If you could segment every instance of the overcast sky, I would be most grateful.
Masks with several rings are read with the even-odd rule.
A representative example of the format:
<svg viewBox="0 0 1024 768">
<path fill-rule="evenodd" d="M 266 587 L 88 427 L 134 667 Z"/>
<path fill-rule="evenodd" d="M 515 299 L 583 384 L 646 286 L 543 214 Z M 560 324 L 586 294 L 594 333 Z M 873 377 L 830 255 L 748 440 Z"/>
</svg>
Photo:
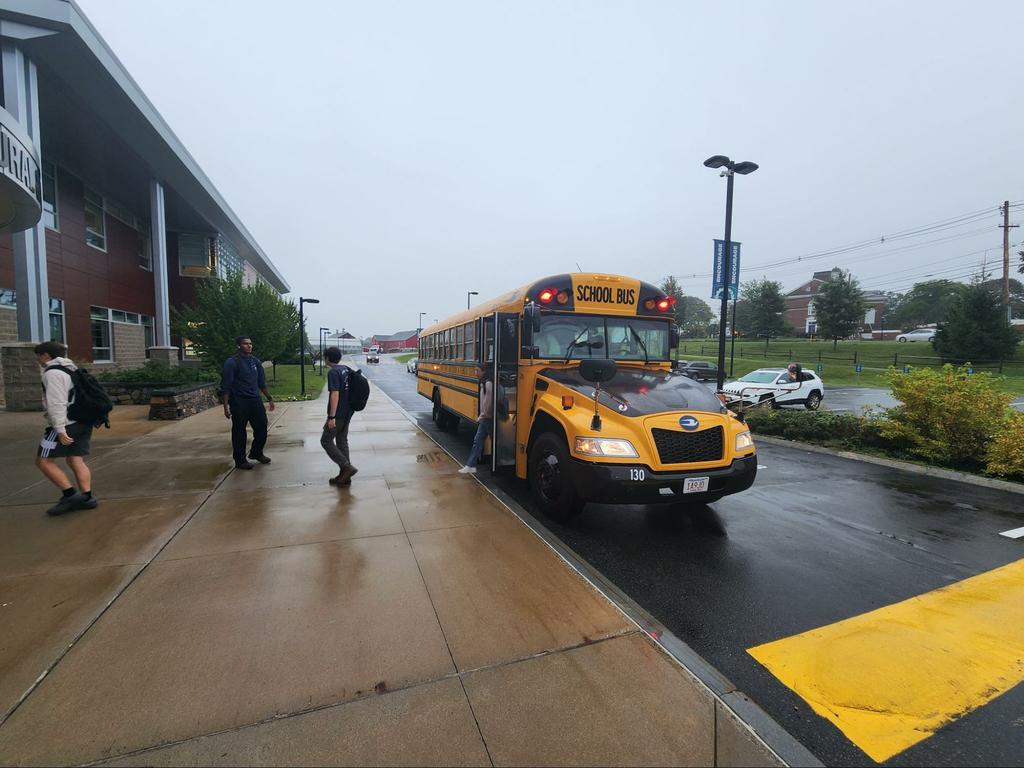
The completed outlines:
<svg viewBox="0 0 1024 768">
<path fill-rule="evenodd" d="M 1000 203 L 1024 201 L 1024 104 L 1020 84 L 1024 2 L 781 3 L 586 1 L 455 2 L 188 0 L 78 0 L 81 7 L 298 294 L 319 298 L 308 327 L 346 328 L 361 336 L 415 328 L 422 310 L 427 323 L 465 308 L 467 290 L 483 299 L 550 274 L 582 269 L 626 274 L 655 282 L 670 274 L 683 276 L 687 293 L 707 298 L 713 238 L 723 237 L 725 180 L 701 164 L 712 153 L 756 162 L 762 169 L 736 181 L 734 239 L 743 242 L 743 280 L 767 275 L 791 290 L 820 268 L 848 267 L 866 288 L 901 289 L 928 275 L 960 277 L 985 260 L 1001 269 Z M 989 213 L 954 228 L 767 270 L 765 265 L 985 210 Z M 1024 205 L 1011 210 L 1011 220 L 1024 224 Z"/>
</svg>

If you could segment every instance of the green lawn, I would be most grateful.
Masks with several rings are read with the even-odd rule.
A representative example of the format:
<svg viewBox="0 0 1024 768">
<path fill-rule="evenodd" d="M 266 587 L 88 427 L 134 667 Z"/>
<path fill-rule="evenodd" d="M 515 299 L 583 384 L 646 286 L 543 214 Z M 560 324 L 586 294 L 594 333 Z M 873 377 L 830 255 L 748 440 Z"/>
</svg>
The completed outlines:
<svg viewBox="0 0 1024 768">
<path fill-rule="evenodd" d="M 266 377 L 269 390 L 274 399 L 279 401 L 300 400 L 300 370 L 298 364 L 288 365 L 278 364 L 276 368 L 276 381 L 273 367 L 267 367 L 266 372 Z M 327 368 L 324 369 L 324 376 L 319 375 L 319 367 L 306 366 L 305 379 L 306 399 L 317 399 L 325 384 Z"/>
<path fill-rule="evenodd" d="M 394 359 L 399 363 L 406 363 L 411 359 L 418 356 L 418 352 L 409 352 L 393 355 Z"/>
<path fill-rule="evenodd" d="M 929 343 L 921 342 L 900 343 L 893 341 L 840 341 L 834 350 L 832 341 L 811 341 L 800 339 L 774 339 L 766 346 L 764 341 L 736 340 L 733 373 L 736 378 L 760 367 L 783 367 L 793 360 L 813 371 L 821 364 L 820 374 L 827 385 L 842 386 L 889 387 L 885 375 L 889 368 L 894 365 L 901 370 L 907 365 L 936 367 L 942 364 Z M 999 390 L 1019 394 L 1024 393 L 1024 349 L 1020 345 L 1013 359 L 1005 361 L 1000 374 L 998 362 L 975 365 L 976 371 L 987 371 L 1001 377 L 996 385 Z M 717 361 L 717 340 L 684 340 L 679 347 L 679 359 Z M 726 369 L 728 373 L 731 342 L 726 343 Z M 857 374 L 855 367 L 862 365 L 862 372 Z"/>
</svg>

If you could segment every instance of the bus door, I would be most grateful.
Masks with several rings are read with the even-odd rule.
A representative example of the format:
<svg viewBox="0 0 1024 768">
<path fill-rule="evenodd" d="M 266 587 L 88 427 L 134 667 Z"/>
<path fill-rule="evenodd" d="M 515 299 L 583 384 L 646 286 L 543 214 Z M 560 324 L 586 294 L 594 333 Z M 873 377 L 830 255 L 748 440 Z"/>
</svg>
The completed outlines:
<svg viewBox="0 0 1024 768">
<path fill-rule="evenodd" d="M 492 364 L 492 379 L 495 383 L 495 393 L 493 413 L 493 434 L 491 451 L 492 471 L 496 471 L 499 467 L 514 466 L 516 458 L 516 437 L 518 362 L 520 350 L 518 337 L 519 315 L 511 313 L 495 313 L 493 318 L 495 347 Z"/>
</svg>

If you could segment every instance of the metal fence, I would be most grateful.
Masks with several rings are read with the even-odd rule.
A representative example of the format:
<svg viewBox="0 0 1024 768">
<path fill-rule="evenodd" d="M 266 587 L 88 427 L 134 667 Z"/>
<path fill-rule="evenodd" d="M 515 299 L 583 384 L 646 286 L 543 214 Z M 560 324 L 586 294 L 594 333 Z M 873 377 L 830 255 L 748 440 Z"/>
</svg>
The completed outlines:
<svg viewBox="0 0 1024 768">
<path fill-rule="evenodd" d="M 895 352 L 890 356 L 885 354 L 855 352 L 846 355 L 820 350 L 800 352 L 796 347 L 782 348 L 756 349 L 744 344 L 736 349 L 736 359 L 758 359 L 789 362 L 797 360 L 803 363 L 812 362 L 823 363 L 827 362 L 845 364 L 855 367 L 859 365 L 868 368 L 886 369 L 891 366 L 896 368 L 917 367 L 939 367 L 955 361 L 945 360 L 938 356 L 918 355 Z M 990 371 L 1001 374 L 1024 375 L 1024 360 L 985 360 L 969 360 L 973 369 Z M 717 357 L 718 345 L 692 344 L 683 343 L 679 354 L 706 357 Z"/>
</svg>

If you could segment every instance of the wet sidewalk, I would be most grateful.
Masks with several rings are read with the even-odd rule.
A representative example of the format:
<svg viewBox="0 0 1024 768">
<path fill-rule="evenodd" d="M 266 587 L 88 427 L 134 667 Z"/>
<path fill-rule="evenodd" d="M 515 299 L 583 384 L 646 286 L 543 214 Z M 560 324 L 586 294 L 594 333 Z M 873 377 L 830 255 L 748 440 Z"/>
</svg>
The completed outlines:
<svg viewBox="0 0 1024 768">
<path fill-rule="evenodd" d="M 0 414 L 5 472 L 0 488 L 0 764 L 219 765 L 748 765 L 772 762 L 772 757 L 705 689 L 475 481 L 375 389 L 367 407 L 351 424 L 350 445 L 359 472 L 349 489 L 326 484 L 335 469 L 318 446 L 325 402 L 281 404 L 273 416 L 267 450 L 274 463 L 245 472 L 231 468 L 229 427 L 218 408 L 175 424 L 153 424 L 129 407 L 114 412 L 115 429 L 96 435 L 92 466 L 99 509 L 51 519 L 44 514 L 56 495 L 30 467 L 41 416 Z"/>
</svg>

